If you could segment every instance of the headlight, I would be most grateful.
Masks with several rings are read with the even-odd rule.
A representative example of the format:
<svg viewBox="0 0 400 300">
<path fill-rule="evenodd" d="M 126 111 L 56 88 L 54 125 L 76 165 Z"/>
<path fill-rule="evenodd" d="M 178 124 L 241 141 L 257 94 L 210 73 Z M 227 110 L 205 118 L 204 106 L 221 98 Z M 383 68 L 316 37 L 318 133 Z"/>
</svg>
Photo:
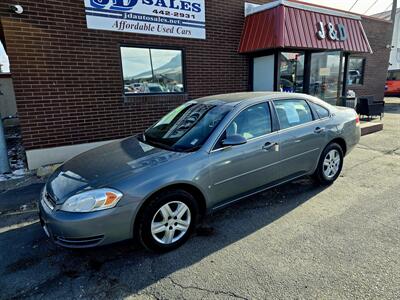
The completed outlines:
<svg viewBox="0 0 400 300">
<path fill-rule="evenodd" d="M 116 190 L 107 188 L 92 190 L 75 195 L 67 199 L 63 205 L 61 206 L 60 210 L 68 212 L 90 212 L 102 210 L 111 208 L 115 207 L 118 202 L 122 197 L 122 193 Z"/>
</svg>

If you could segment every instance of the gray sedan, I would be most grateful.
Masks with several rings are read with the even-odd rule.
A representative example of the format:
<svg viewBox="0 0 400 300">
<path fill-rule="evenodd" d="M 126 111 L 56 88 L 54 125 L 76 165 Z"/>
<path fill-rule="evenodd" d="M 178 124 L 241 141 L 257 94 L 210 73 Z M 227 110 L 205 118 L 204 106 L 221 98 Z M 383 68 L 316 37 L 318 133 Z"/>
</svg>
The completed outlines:
<svg viewBox="0 0 400 300">
<path fill-rule="evenodd" d="M 323 184 L 330 184 L 337 179 L 342 169 L 344 156 L 359 142 L 360 136 L 359 120 L 355 110 L 332 106 L 316 98 L 302 94 L 255 92 L 211 96 L 188 102 L 175 109 L 143 133 L 86 152 L 64 163 L 49 179 L 43 190 L 40 201 L 40 221 L 47 235 L 56 243 L 66 247 L 77 248 L 98 246 L 136 237 L 146 248 L 156 251 L 167 251 L 178 247 L 187 240 L 200 218 L 208 212 L 218 209 L 253 194 L 306 175 L 312 175 Z"/>
</svg>

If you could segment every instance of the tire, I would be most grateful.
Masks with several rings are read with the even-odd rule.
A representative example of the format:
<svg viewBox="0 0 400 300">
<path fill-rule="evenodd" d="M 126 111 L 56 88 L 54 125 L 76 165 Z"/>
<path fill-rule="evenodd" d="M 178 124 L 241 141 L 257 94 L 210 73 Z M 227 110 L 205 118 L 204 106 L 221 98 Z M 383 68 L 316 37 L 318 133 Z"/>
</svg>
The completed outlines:
<svg viewBox="0 0 400 300">
<path fill-rule="evenodd" d="M 343 159 L 344 157 L 342 148 L 337 143 L 331 143 L 323 151 L 319 160 L 317 169 L 314 174 L 314 176 L 317 180 L 317 181 L 323 185 L 328 185 L 333 183 L 339 176 L 341 172 L 343 165 Z"/>
<path fill-rule="evenodd" d="M 148 250 L 156 252 L 167 252 L 177 248 L 186 242 L 195 228 L 199 214 L 199 207 L 195 198 L 189 193 L 183 190 L 171 190 L 155 196 L 143 209 L 138 218 L 138 234 L 141 244 Z"/>
</svg>

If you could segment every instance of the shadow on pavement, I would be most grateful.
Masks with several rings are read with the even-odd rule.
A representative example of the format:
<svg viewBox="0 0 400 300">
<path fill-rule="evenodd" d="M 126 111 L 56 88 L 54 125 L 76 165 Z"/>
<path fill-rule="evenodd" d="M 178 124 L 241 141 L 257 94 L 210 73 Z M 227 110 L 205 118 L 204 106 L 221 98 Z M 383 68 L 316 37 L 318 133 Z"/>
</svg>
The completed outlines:
<svg viewBox="0 0 400 300">
<path fill-rule="evenodd" d="M 304 178 L 246 199 L 206 218 L 205 223 L 214 229 L 206 236 L 195 235 L 182 247 L 169 253 L 160 255 L 147 252 L 130 241 L 94 249 L 80 250 L 67 250 L 53 244 L 45 236 L 39 224 L 34 224 L 0 233 L 1 260 L 0 265 L 0 282 L 1 298 L 10 299 L 48 297 L 52 299 L 57 297 L 72 298 L 122 298 L 136 293 L 164 278 L 168 277 L 175 272 L 196 264 L 206 257 L 223 249 L 267 226 L 320 193 L 324 188 L 317 185 L 309 178 Z"/>
<path fill-rule="evenodd" d="M 32 202 L 37 201 L 40 192 L 44 185 L 44 183 L 36 183 L 28 186 L 19 188 L 4 192 L 0 194 L 0 212 L 3 212 L 9 210 L 15 209 L 22 205 Z"/>
</svg>

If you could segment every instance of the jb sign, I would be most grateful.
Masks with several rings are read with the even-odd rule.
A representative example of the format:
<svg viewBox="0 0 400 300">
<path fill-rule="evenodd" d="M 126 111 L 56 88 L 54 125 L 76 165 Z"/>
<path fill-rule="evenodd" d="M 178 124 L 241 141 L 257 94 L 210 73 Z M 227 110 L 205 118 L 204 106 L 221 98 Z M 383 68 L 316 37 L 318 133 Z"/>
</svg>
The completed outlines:
<svg viewBox="0 0 400 300">
<path fill-rule="evenodd" d="M 319 30 L 317 34 L 318 39 L 322 40 L 327 38 L 333 41 L 343 41 L 347 40 L 347 32 L 346 27 L 342 24 L 337 24 L 336 26 L 329 22 L 325 25 L 322 21 L 317 24 Z"/>
<path fill-rule="evenodd" d="M 205 5 L 204 0 L 84 0 L 87 23 L 87 28 L 124 32 L 128 32 L 186 38 L 202 39 L 206 39 L 205 24 Z"/>
</svg>

